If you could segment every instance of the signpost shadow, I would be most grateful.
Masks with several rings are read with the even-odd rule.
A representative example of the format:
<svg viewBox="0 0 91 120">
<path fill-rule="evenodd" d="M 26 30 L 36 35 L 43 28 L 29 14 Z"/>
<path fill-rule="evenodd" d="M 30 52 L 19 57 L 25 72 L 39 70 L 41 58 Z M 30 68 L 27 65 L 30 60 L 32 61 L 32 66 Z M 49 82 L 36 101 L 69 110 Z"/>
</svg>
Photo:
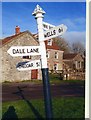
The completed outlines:
<svg viewBox="0 0 91 120">
<path fill-rule="evenodd" d="M 38 120 L 43 119 L 43 118 L 38 111 L 32 104 L 29 100 L 26 99 L 23 93 L 24 89 L 23 91 L 19 86 L 17 87 L 19 91 L 17 92 L 12 93 L 20 96 L 21 96 L 21 97 L 28 105 L 31 109 L 36 118 L 36 120 Z"/>
</svg>

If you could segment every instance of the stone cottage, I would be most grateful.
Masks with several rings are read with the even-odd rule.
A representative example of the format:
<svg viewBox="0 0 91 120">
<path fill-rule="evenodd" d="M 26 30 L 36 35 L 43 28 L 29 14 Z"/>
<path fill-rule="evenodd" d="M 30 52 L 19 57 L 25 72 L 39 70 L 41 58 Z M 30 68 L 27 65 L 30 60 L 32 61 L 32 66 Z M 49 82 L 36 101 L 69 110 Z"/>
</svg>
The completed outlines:
<svg viewBox="0 0 91 120">
<path fill-rule="evenodd" d="M 67 54 L 63 54 L 63 70 L 65 77 L 68 77 L 68 79 L 85 79 L 84 66 L 84 60 L 82 56 L 78 53 L 69 53 Z"/>
<path fill-rule="evenodd" d="M 10 36 L 3 39 L 2 40 L 1 42 L 0 40 L 0 51 L 2 51 L 1 61 L 2 63 L 2 68 L 1 70 L 2 78 L 0 78 L 0 82 L 2 79 L 2 83 L 4 81 L 19 81 L 24 80 L 37 79 L 41 79 L 41 70 L 37 70 L 25 71 L 19 71 L 16 69 L 16 65 L 20 62 L 29 61 L 29 59 L 31 60 L 40 59 L 40 56 L 30 56 L 24 57 L 26 56 L 22 57 L 13 57 L 7 53 L 8 49 L 12 46 L 37 46 L 39 45 L 37 41 L 29 31 L 21 32 L 20 33 L 20 28 L 16 27 L 15 35 Z"/>
<path fill-rule="evenodd" d="M 36 56 L 29 56 L 17 57 L 13 57 L 7 53 L 8 49 L 12 46 L 39 46 L 38 40 L 36 39 L 35 35 L 32 34 L 28 31 L 20 32 L 20 29 L 17 25 L 15 29 L 15 34 L 11 36 L 5 38 L 0 41 L 0 54 L 2 67 L 1 65 L 0 68 L 1 66 L 0 71 L 1 75 L 0 76 L 0 82 L 9 81 L 13 82 L 14 81 L 21 81 L 26 80 L 37 79 L 41 80 L 42 78 L 41 69 L 31 70 L 23 71 L 19 71 L 16 69 L 16 65 L 20 62 L 23 62 L 31 60 L 36 60 L 40 59 L 40 55 Z M 62 70 L 62 63 L 63 55 L 63 51 L 60 51 L 58 47 L 56 45 L 52 40 L 49 40 L 45 42 L 47 51 L 47 55 L 48 65 L 50 71 L 53 70 L 58 71 Z"/>
</svg>

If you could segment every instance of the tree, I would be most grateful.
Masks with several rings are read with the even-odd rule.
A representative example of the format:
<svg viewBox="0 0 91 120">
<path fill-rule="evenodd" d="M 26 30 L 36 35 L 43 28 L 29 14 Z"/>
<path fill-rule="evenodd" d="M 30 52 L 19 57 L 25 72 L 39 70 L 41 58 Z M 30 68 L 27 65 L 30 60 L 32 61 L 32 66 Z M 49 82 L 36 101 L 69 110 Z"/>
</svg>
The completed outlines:
<svg viewBox="0 0 91 120">
<path fill-rule="evenodd" d="M 80 42 L 74 42 L 72 45 L 71 49 L 73 53 L 81 53 L 79 54 L 84 55 L 85 51 L 85 49 L 84 45 Z"/>
<path fill-rule="evenodd" d="M 55 38 L 54 39 L 54 40 L 59 47 L 61 51 L 62 50 L 63 50 L 65 54 L 66 53 L 69 53 L 71 49 L 68 43 L 64 38 L 57 37 Z"/>
</svg>

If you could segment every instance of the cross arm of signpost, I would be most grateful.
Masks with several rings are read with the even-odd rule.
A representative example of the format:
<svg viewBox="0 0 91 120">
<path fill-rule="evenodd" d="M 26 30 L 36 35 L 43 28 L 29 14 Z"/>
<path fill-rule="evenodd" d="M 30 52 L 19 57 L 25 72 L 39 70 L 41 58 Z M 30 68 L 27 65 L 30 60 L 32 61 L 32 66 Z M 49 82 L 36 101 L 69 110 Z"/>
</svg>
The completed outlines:
<svg viewBox="0 0 91 120">
<path fill-rule="evenodd" d="M 35 69 L 41 69 L 41 61 L 39 60 L 30 60 L 32 61 L 20 62 L 18 63 L 16 67 L 18 69 L 16 70 L 23 71 Z"/>
<path fill-rule="evenodd" d="M 13 46 L 9 48 L 7 52 L 9 52 L 7 53 L 14 57 L 23 56 L 27 56 L 34 55 L 32 56 L 41 55 L 40 46 Z"/>
<path fill-rule="evenodd" d="M 67 28 L 67 26 L 63 24 L 60 25 L 55 27 L 54 27 L 46 31 L 44 31 L 44 41 L 49 39 L 54 38 L 60 36 L 61 36 L 66 32 Z"/>
</svg>

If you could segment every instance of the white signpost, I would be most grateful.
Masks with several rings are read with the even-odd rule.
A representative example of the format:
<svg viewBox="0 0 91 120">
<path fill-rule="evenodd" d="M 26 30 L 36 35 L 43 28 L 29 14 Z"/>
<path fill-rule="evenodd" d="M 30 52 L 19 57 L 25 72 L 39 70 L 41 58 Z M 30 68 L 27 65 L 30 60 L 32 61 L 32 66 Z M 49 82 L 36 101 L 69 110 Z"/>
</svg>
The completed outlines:
<svg viewBox="0 0 91 120">
<path fill-rule="evenodd" d="M 66 26 L 63 24 L 60 25 L 55 27 L 54 27 L 46 31 L 44 31 L 44 40 L 46 40 L 59 36 L 63 35 L 66 31 L 67 30 L 67 26 Z"/>
<path fill-rule="evenodd" d="M 41 69 L 41 61 L 39 60 L 35 60 L 31 61 L 23 62 L 18 63 L 16 67 L 19 71 L 23 71 L 35 69 Z"/>
<path fill-rule="evenodd" d="M 39 60 L 35 60 L 27 62 L 21 62 L 17 64 L 16 68 L 20 71 L 26 70 L 39 69 L 41 68 L 42 72 L 43 84 L 44 93 L 45 107 L 46 117 L 47 119 L 52 118 L 52 113 L 51 96 L 50 91 L 49 76 L 47 64 L 46 51 L 46 47 L 44 41 L 58 36 L 62 35 L 66 32 L 67 28 L 66 26 L 62 24 L 56 27 L 53 26 L 48 24 L 51 29 L 47 28 L 50 29 L 44 32 L 43 29 L 43 21 L 42 23 L 43 16 L 45 13 L 42 8 L 38 5 L 37 5 L 33 13 L 31 14 L 34 15 L 36 20 L 37 20 L 38 29 L 38 33 L 39 41 L 40 46 L 13 46 L 7 51 L 11 56 L 15 57 L 22 56 L 26 56 L 33 55 L 33 56 L 37 55 L 41 55 L 41 61 Z"/>
<path fill-rule="evenodd" d="M 40 51 L 40 46 L 13 46 L 7 51 L 11 56 L 15 57 L 20 56 L 26 56 L 31 55 L 35 56 L 36 55 L 40 55 L 41 54 Z"/>
</svg>

